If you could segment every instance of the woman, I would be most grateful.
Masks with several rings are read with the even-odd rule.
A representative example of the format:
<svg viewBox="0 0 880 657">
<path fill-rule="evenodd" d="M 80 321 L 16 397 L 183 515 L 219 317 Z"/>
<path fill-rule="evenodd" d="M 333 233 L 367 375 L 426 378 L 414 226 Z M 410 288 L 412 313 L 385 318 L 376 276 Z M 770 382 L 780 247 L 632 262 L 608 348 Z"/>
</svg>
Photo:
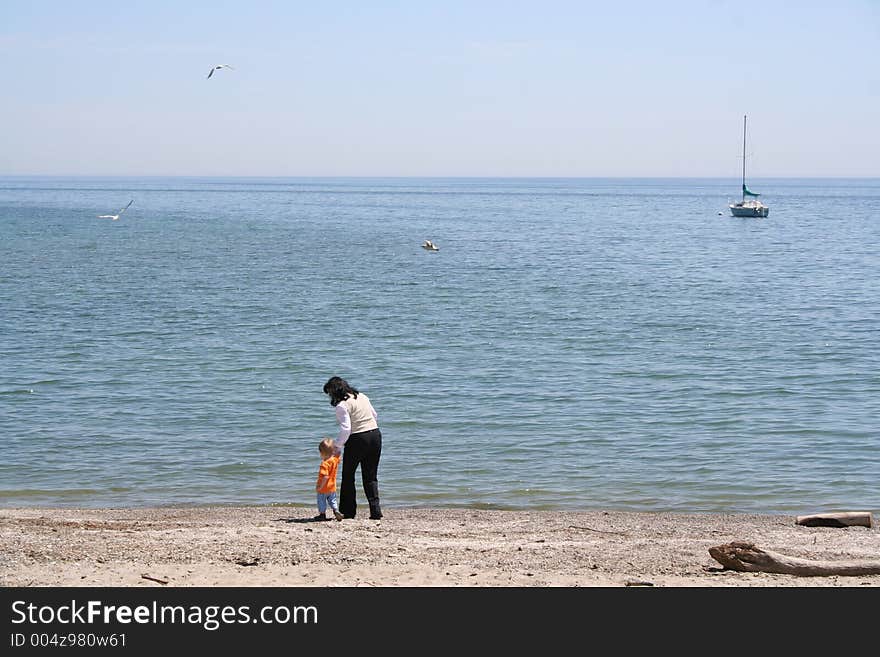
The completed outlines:
<svg viewBox="0 0 880 657">
<path fill-rule="evenodd" d="M 325 384 L 322 391 L 330 397 L 330 403 L 336 410 L 336 417 L 340 427 L 338 437 L 335 442 L 337 451 L 344 448 L 343 455 L 339 509 L 344 518 L 354 518 L 356 514 L 356 492 L 354 478 L 356 470 L 360 465 L 364 492 L 370 507 L 370 519 L 377 520 L 382 519 L 378 488 L 378 468 L 381 452 L 382 435 L 378 427 L 377 414 L 368 397 L 354 388 L 342 378 L 333 376 Z"/>
</svg>

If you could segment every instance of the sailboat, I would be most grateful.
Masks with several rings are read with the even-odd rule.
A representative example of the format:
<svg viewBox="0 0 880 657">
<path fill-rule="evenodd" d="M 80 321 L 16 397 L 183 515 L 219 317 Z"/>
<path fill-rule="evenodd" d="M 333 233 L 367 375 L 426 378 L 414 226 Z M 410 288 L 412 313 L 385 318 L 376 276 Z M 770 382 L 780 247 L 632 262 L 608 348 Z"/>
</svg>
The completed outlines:
<svg viewBox="0 0 880 657">
<path fill-rule="evenodd" d="M 761 202 L 758 198 L 759 194 L 749 190 L 746 184 L 746 126 L 747 116 L 744 114 L 743 131 L 742 197 L 741 201 L 730 203 L 729 207 L 732 215 L 736 217 L 767 217 L 769 213 L 769 207 Z"/>
</svg>

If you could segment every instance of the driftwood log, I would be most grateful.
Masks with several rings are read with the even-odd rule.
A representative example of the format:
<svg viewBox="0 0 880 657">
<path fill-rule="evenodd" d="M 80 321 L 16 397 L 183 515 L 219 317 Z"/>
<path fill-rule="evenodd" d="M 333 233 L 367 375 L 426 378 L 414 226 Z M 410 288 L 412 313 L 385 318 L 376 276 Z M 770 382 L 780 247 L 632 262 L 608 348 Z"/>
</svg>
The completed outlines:
<svg viewBox="0 0 880 657">
<path fill-rule="evenodd" d="M 762 572 L 803 576 L 859 576 L 880 575 L 880 561 L 821 561 L 792 557 L 759 548 L 752 543 L 739 541 L 709 548 L 709 554 L 727 569 L 745 572 Z"/>
<path fill-rule="evenodd" d="M 871 512 L 838 512 L 799 516 L 796 519 L 796 524 L 806 526 L 822 526 L 833 527 L 864 526 L 869 528 L 873 526 L 873 518 Z"/>
</svg>

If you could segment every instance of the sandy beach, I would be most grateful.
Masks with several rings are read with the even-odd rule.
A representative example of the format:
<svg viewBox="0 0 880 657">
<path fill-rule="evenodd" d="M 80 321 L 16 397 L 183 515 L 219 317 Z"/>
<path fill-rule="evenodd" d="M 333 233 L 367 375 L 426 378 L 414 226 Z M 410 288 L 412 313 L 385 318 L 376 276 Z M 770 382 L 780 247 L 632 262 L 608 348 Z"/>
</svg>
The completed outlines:
<svg viewBox="0 0 880 657">
<path fill-rule="evenodd" d="M 685 587 L 829 587 L 880 586 L 880 576 L 833 576 L 809 577 L 724 570 L 707 549 L 733 541 L 749 541 L 761 548 L 794 557 L 825 561 L 877 560 L 880 550 L 878 526 L 837 528 L 798 526 L 793 516 L 643 513 L 591 511 L 571 512 L 450 509 L 387 509 L 384 519 L 311 522 L 312 508 L 282 506 L 79 509 L 0 508 L 0 585 L 36 587 L 73 586 L 170 587 L 208 586 L 425 587 L 608 587 L 631 586 Z"/>
</svg>

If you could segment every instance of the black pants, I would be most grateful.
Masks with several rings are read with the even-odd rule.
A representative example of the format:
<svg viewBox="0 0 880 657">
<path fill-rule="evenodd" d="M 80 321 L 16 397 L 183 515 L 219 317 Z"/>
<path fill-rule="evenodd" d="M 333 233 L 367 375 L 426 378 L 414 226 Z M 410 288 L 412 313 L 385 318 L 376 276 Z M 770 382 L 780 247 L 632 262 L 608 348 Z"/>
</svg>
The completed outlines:
<svg viewBox="0 0 880 657">
<path fill-rule="evenodd" d="M 382 514 L 379 502 L 378 479 L 378 466 L 380 461 L 382 438 L 379 428 L 373 430 L 351 434 L 345 443 L 343 455 L 339 509 L 343 516 L 353 518 L 356 514 L 357 503 L 354 478 L 356 469 L 360 466 L 364 492 L 370 508 L 370 517 L 376 519 L 381 518 Z"/>
</svg>

